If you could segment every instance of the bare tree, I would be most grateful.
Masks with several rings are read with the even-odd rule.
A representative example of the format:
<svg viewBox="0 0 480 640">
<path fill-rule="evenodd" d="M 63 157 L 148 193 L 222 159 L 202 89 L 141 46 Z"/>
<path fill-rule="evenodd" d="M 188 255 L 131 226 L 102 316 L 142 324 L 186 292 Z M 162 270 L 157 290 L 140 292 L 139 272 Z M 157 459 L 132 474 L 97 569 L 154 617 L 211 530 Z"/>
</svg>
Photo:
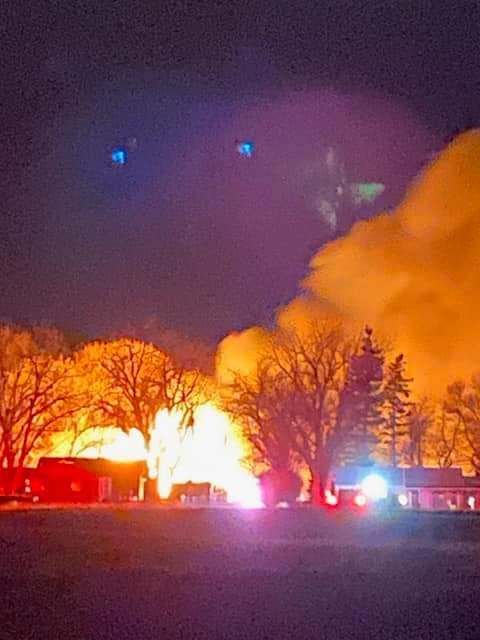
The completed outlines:
<svg viewBox="0 0 480 640">
<path fill-rule="evenodd" d="M 62 430 L 65 420 L 76 414 L 84 399 L 73 382 L 76 374 L 72 371 L 71 360 L 60 355 L 66 346 L 60 331 L 47 327 L 24 329 L 9 325 L 0 325 L 0 466 L 6 473 L 8 484 L 7 490 L 14 491 L 19 480 L 22 467 L 47 447 L 55 434 Z"/>
<path fill-rule="evenodd" d="M 177 366 L 170 356 L 149 343 L 129 338 L 123 338 L 115 341 L 91 343 L 84 349 L 82 356 L 93 370 L 92 375 L 98 386 L 93 393 L 92 404 L 97 410 L 95 414 L 96 423 L 111 426 L 116 426 L 128 432 L 133 426 L 140 431 L 149 445 L 156 414 L 159 410 L 178 411 L 182 417 L 182 425 L 192 424 L 195 407 L 205 400 L 206 391 L 203 376 L 197 371 Z"/>
<path fill-rule="evenodd" d="M 282 471 L 290 468 L 292 464 L 292 442 L 294 434 L 293 424 L 288 413 L 288 406 L 285 389 L 281 388 L 269 361 L 265 359 L 259 362 L 254 374 L 247 376 L 234 373 L 233 382 L 229 388 L 225 401 L 225 408 L 242 428 L 244 434 L 251 446 L 253 462 L 260 468 L 269 467 L 278 471 Z"/>
<path fill-rule="evenodd" d="M 293 459 L 301 460 L 309 469 L 312 479 L 312 492 L 317 499 L 321 496 L 331 466 L 344 440 L 341 426 L 336 417 L 340 392 L 344 385 L 351 347 L 340 326 L 326 323 L 321 325 L 313 325 L 307 333 L 282 332 L 274 337 L 260 359 L 254 376 L 236 376 L 230 390 L 229 409 L 238 421 L 243 425 L 245 434 L 259 455 L 269 464 L 288 464 Z"/>
<path fill-rule="evenodd" d="M 447 390 L 447 398 L 444 404 L 443 411 L 445 417 L 442 421 L 442 441 L 445 451 L 443 458 L 450 465 L 453 460 L 461 463 L 463 457 L 476 471 L 480 471 L 480 375 L 474 375 L 468 385 L 462 381 L 458 381 L 449 386 Z"/>
<path fill-rule="evenodd" d="M 340 394 L 345 384 L 348 364 L 351 354 L 351 345 L 340 326 L 326 323 L 319 325 L 313 325 L 307 335 L 284 334 L 273 345 L 271 358 L 274 365 L 290 389 L 289 401 L 291 418 L 295 434 L 292 444 L 295 452 L 305 463 L 311 473 L 313 498 L 318 500 L 322 495 L 330 469 L 344 443 L 345 432 L 337 417 Z"/>
<path fill-rule="evenodd" d="M 115 337 L 121 337 L 128 336 L 154 345 L 160 350 L 169 354 L 179 366 L 194 370 L 199 370 L 207 374 L 214 374 L 215 347 L 196 337 L 186 336 L 179 331 L 165 326 L 158 317 L 152 316 L 138 326 L 129 326 L 126 331 Z"/>
<path fill-rule="evenodd" d="M 46 354 L 22 356 L 15 366 L 0 370 L 0 467 L 7 470 L 10 491 L 15 491 L 18 475 L 30 457 L 47 445 L 50 438 L 61 429 L 66 418 L 76 414 L 83 400 L 76 394 L 71 381 L 70 361 L 60 358 L 56 359 Z"/>
<path fill-rule="evenodd" d="M 423 398 L 419 401 L 411 404 L 406 420 L 406 427 L 407 437 L 403 449 L 401 457 L 402 462 L 410 466 L 423 466 L 425 458 L 429 455 L 428 438 L 430 431 L 435 424 L 434 417 L 434 411 L 427 399 Z"/>
</svg>

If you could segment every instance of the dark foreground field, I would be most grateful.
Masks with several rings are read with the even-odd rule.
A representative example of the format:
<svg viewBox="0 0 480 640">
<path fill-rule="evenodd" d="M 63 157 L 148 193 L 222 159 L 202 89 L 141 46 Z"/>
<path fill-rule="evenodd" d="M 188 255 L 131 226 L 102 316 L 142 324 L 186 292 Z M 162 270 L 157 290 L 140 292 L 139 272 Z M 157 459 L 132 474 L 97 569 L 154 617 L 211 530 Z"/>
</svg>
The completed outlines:
<svg viewBox="0 0 480 640">
<path fill-rule="evenodd" d="M 140 509 L 115 509 L 16 512 L 0 512 L 1 611 L 0 640 L 36 638 L 97 640 L 202 638 L 207 639 L 351 639 L 480 639 L 480 517 L 414 514 L 379 519 L 339 516 L 308 509 L 284 511 L 186 510 Z"/>
</svg>

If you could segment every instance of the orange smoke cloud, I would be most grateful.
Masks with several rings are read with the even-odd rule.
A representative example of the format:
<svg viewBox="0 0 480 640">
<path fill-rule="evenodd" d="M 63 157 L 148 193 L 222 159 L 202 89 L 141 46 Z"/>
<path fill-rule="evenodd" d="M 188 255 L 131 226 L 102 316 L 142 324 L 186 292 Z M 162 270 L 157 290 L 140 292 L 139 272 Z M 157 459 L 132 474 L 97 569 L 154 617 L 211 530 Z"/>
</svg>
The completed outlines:
<svg viewBox="0 0 480 640">
<path fill-rule="evenodd" d="M 292 325 L 298 328 L 325 315 L 333 315 L 353 326 L 368 323 L 406 354 L 419 392 L 439 393 L 453 380 L 480 370 L 480 344 L 477 327 L 480 311 L 479 287 L 480 267 L 480 130 L 474 130 L 460 136 L 442 152 L 413 185 L 396 210 L 356 224 L 347 235 L 321 248 L 312 260 L 310 273 L 302 284 L 303 294 L 278 312 L 278 326 Z M 219 371 L 235 368 L 235 354 L 240 352 L 243 369 L 246 357 L 255 347 L 250 331 L 239 336 L 230 336 L 219 346 Z"/>
<path fill-rule="evenodd" d="M 217 377 L 221 383 L 226 384 L 230 383 L 232 379 L 232 373 L 237 372 L 243 375 L 249 375 L 253 369 L 258 356 L 262 353 L 263 348 L 267 342 L 269 333 L 261 327 L 252 327 L 242 332 L 233 333 L 226 337 L 220 344 L 217 353 Z"/>
</svg>

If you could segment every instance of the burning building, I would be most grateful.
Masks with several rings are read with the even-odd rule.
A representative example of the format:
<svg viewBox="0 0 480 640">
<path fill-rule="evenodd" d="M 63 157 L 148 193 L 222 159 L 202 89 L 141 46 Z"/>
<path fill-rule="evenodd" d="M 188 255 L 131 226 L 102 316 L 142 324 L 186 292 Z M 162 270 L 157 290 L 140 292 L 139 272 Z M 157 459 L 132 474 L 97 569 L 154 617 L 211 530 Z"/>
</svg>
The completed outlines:
<svg viewBox="0 0 480 640">
<path fill-rule="evenodd" d="M 252 472 L 245 466 L 246 450 L 242 437 L 227 415 L 210 402 L 195 409 L 192 425 L 185 426 L 180 412 L 161 410 L 157 413 L 148 443 L 135 427 L 127 432 L 113 428 L 96 428 L 91 434 L 93 444 L 84 448 L 80 457 L 40 457 L 35 475 L 35 490 L 32 482 L 28 491 L 47 502 L 83 502 L 141 500 L 146 497 L 185 503 L 208 502 L 212 500 L 255 507 L 261 505 L 259 484 Z"/>
</svg>

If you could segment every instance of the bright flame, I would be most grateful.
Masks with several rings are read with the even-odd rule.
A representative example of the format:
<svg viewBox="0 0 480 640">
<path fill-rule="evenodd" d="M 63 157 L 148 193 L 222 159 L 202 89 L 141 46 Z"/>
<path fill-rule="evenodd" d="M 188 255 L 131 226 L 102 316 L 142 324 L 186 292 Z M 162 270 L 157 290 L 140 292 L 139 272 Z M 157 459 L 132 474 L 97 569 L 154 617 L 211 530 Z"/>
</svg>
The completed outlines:
<svg viewBox="0 0 480 640">
<path fill-rule="evenodd" d="M 102 427 L 89 432 L 89 438 L 93 444 L 81 450 L 81 457 L 94 458 L 101 457 L 122 462 L 145 460 L 147 453 L 143 436 L 140 431 L 134 428 L 128 431 L 128 433 L 113 427 L 107 428 Z"/>
<path fill-rule="evenodd" d="M 145 448 L 143 438 L 138 430 L 134 429 L 127 434 L 119 431 L 114 441 L 101 447 L 98 456 L 119 460 L 146 459 L 150 478 L 156 479 L 159 496 L 167 499 L 174 483 L 196 482 L 208 482 L 217 489 L 225 491 L 228 502 L 251 508 L 263 507 L 257 479 L 242 464 L 246 454 L 245 446 L 235 426 L 229 419 L 227 415 L 212 404 L 201 405 L 195 412 L 193 428 L 182 426 L 182 416 L 180 412 L 162 410 L 157 413 L 147 452 Z"/>
</svg>

